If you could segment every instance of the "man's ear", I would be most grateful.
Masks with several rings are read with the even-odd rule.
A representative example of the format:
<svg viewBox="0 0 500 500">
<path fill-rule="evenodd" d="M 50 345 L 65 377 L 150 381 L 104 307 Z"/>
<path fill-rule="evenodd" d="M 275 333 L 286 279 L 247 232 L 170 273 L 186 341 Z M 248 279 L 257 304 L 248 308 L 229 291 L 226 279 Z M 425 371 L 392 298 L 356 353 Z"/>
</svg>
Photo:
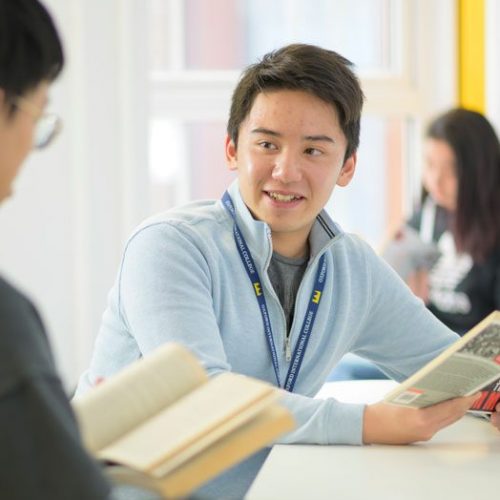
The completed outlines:
<svg viewBox="0 0 500 500">
<path fill-rule="evenodd" d="M 336 184 L 342 187 L 344 187 L 348 185 L 352 179 L 354 175 L 356 167 L 357 159 L 357 154 L 355 151 L 344 163 L 338 178 Z"/>
<path fill-rule="evenodd" d="M 233 171 L 237 169 L 237 148 L 232 139 L 226 134 L 225 146 L 226 162 L 229 169 Z"/>
</svg>

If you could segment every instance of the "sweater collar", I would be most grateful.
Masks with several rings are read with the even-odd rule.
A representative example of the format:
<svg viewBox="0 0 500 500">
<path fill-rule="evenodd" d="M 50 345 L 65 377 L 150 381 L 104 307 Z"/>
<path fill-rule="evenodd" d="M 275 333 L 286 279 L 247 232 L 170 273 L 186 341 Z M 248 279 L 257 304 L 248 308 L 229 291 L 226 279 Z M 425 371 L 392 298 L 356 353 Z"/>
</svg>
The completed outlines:
<svg viewBox="0 0 500 500">
<path fill-rule="evenodd" d="M 254 259 L 264 265 L 270 258 L 272 253 L 271 232 L 270 228 L 267 223 L 254 219 L 251 213 L 241 197 L 238 180 L 236 180 L 229 186 L 228 191 L 232 199 L 236 213 L 236 219 L 239 227 L 248 245 Z M 330 217 L 325 210 L 322 210 L 316 219 L 309 236 L 310 250 L 311 250 L 310 261 L 323 252 L 335 241 L 344 234 L 342 230 Z"/>
</svg>

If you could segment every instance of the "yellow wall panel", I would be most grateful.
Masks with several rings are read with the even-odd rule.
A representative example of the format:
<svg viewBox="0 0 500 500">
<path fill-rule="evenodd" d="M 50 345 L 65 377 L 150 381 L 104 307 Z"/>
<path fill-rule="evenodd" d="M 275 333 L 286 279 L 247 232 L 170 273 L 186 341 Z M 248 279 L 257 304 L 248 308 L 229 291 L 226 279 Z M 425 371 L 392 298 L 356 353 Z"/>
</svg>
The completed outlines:
<svg viewBox="0 0 500 500">
<path fill-rule="evenodd" d="M 463 107 L 484 113 L 485 109 L 485 0 L 458 0 L 458 54 L 459 80 L 458 85 L 459 105 Z"/>
</svg>

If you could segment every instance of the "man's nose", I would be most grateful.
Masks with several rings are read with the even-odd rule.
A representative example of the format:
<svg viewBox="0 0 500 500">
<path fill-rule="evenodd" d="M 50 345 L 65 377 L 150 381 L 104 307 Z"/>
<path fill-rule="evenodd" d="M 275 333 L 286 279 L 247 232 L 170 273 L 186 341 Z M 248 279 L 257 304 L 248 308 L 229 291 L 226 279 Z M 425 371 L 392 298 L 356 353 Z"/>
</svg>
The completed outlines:
<svg viewBox="0 0 500 500">
<path fill-rule="evenodd" d="M 302 177 L 301 165 L 300 160 L 296 155 L 289 151 L 283 151 L 275 160 L 275 164 L 272 173 L 273 180 L 274 179 L 284 183 L 290 183 L 300 181 Z"/>
</svg>

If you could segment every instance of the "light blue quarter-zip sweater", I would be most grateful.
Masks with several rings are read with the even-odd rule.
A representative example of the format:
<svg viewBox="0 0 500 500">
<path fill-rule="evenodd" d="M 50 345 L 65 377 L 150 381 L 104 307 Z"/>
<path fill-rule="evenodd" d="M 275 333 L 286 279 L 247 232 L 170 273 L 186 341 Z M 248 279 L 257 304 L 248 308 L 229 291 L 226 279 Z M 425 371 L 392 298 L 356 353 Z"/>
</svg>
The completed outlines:
<svg viewBox="0 0 500 500">
<path fill-rule="evenodd" d="M 84 392 L 99 377 L 107 377 L 165 342 L 174 341 L 184 344 L 199 358 L 210 374 L 231 370 L 277 384 L 256 297 L 235 245 L 232 219 L 220 201 L 204 201 L 171 210 L 147 220 L 133 233 L 126 245 L 116 282 L 109 295 L 109 301 L 97 339 L 90 367 L 80 380 L 78 392 Z M 285 393 L 282 401 L 294 414 L 298 428 L 280 440 L 285 443 L 362 444 L 363 405 L 340 403 L 333 399 L 317 400 L 313 398 L 334 366 L 345 353 L 352 352 L 372 360 L 392 378 L 402 380 L 433 358 L 458 337 L 434 317 L 389 267 L 358 237 L 345 233 L 323 211 L 317 218 L 310 235 L 310 260 L 298 292 L 291 332 L 292 352 L 300 331 L 312 289 L 320 256 L 326 254 L 327 276 L 321 302 L 293 394 Z M 279 361 L 280 380 L 283 384 L 289 365 L 285 358 L 286 323 L 283 310 L 267 275 L 267 270 L 272 254 L 271 230 L 267 224 L 254 219 L 242 200 L 237 181 L 228 188 L 236 210 L 237 222 L 249 247 L 262 281 Z M 249 485 L 262 460 L 263 453 L 208 484 L 208 496 L 239 498 Z"/>
</svg>

